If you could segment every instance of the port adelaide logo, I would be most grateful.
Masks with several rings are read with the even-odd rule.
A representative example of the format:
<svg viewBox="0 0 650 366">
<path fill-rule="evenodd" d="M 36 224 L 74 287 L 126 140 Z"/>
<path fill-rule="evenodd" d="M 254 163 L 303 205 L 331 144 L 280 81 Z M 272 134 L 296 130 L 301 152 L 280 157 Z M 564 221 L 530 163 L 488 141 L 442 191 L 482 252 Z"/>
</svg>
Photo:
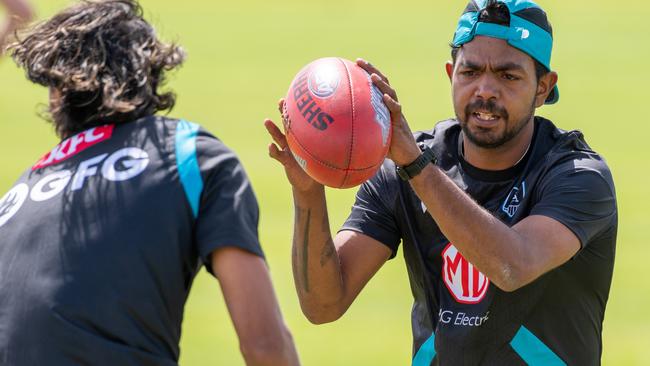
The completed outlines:
<svg viewBox="0 0 650 366">
<path fill-rule="evenodd" d="M 489 287 L 490 280 L 462 256 L 463 255 L 450 242 L 445 249 L 441 252 L 443 263 L 443 278 L 446 286 L 456 301 L 463 304 L 476 304 L 481 302 L 485 296 Z"/>
<path fill-rule="evenodd" d="M 27 184 L 22 183 L 15 186 L 0 199 L 0 227 L 7 223 L 18 211 L 24 203 L 27 197 L 29 192 L 29 188 Z"/>
<path fill-rule="evenodd" d="M 526 196 L 526 186 L 525 182 L 522 182 L 521 185 L 513 187 L 503 203 L 501 209 L 509 218 L 513 218 L 517 211 L 521 203 Z"/>
</svg>

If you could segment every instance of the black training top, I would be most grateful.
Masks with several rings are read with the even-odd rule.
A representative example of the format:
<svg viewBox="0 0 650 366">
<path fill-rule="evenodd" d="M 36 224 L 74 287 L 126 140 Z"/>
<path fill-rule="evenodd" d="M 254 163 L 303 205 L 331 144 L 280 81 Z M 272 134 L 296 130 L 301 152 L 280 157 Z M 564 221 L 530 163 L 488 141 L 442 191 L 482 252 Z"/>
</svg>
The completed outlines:
<svg viewBox="0 0 650 366">
<path fill-rule="evenodd" d="M 613 180 L 605 161 L 586 144 L 580 132 L 558 130 L 550 121 L 536 116 L 533 142 L 524 159 L 512 168 L 502 171 L 487 171 L 471 166 L 462 158 L 460 125 L 454 120 L 439 123 L 433 130 L 416 134 L 417 143 L 431 147 L 438 158 L 438 165 L 464 192 L 510 227 L 529 215 L 542 215 L 555 219 L 573 231 L 581 243 L 581 249 L 572 259 L 521 289 L 508 293 L 501 290 L 464 258 L 442 233 L 410 186 L 396 177 L 394 163 L 387 160 L 378 173 L 361 187 L 351 214 L 341 230 L 357 231 L 376 239 L 396 252 L 401 240 L 404 244 L 404 251 L 414 303 L 412 311 L 414 365 L 596 365 L 600 363 L 602 323 L 612 277 L 617 227 L 617 211 Z"/>
<path fill-rule="evenodd" d="M 179 357 L 179 343 L 184 306 L 194 277 L 203 263 L 210 271 L 209 254 L 219 247 L 235 246 L 263 257 L 257 236 L 258 206 L 247 177 L 235 154 L 220 141 L 195 124 L 159 117 L 150 117 L 126 124 L 98 126 L 63 141 L 34 166 L 26 171 L 9 192 L 0 199 L 0 365 L 139 365 L 176 365 Z"/>
</svg>

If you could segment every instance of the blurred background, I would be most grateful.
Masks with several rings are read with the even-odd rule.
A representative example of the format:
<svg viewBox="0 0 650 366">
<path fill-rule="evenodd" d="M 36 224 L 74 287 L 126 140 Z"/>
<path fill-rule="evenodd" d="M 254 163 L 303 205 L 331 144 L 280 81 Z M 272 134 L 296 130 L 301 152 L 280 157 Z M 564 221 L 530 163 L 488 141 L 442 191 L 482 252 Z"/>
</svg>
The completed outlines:
<svg viewBox="0 0 650 366">
<path fill-rule="evenodd" d="M 283 96 L 296 72 L 305 64 L 322 56 L 365 57 L 388 75 L 399 96 L 412 129 L 430 129 L 437 121 L 453 116 L 449 84 L 443 65 L 449 58 L 449 45 L 458 17 L 466 4 L 465 0 L 443 1 L 414 1 L 275 0 L 205 1 L 141 0 L 147 19 L 154 24 L 164 39 L 182 43 L 189 55 L 186 65 L 168 77 L 168 87 L 178 92 L 178 103 L 171 115 L 200 123 L 237 151 L 251 179 L 261 206 L 260 234 L 281 306 L 305 365 L 407 365 L 411 357 L 410 306 L 412 302 L 402 253 L 380 270 L 343 318 L 332 324 L 313 326 L 301 314 L 291 275 L 290 254 L 293 212 L 289 186 L 280 167 L 266 155 L 269 139 L 261 123 L 266 116 L 277 119 L 276 102 Z M 643 116 L 643 104 L 648 102 L 650 79 L 649 2 L 641 0 L 618 2 L 601 0 L 539 1 L 553 24 L 556 39 L 552 65 L 559 74 L 560 103 L 539 109 L 538 114 L 551 119 L 563 129 L 581 129 L 592 147 L 605 156 L 615 177 L 619 208 L 619 235 L 614 278 L 604 324 L 604 365 L 650 365 L 650 294 L 649 273 L 650 247 L 648 173 L 650 123 Z M 59 142 L 50 125 L 38 117 L 47 101 L 47 90 L 28 82 L 9 58 L 0 59 L 0 197 L 8 190 L 21 173 Z M 186 307 L 181 346 L 181 365 L 243 365 L 237 341 L 216 281 L 203 270 L 196 280 Z M 327 190 L 332 230 L 336 230 L 348 215 L 356 190 Z M 39 19 L 71 3 L 63 0 L 32 0 Z"/>
</svg>

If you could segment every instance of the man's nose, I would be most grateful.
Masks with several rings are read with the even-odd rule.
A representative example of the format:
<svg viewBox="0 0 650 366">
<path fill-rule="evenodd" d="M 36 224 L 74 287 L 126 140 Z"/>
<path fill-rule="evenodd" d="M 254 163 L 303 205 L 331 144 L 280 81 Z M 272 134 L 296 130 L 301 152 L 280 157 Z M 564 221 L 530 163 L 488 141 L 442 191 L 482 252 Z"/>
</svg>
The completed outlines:
<svg viewBox="0 0 650 366">
<path fill-rule="evenodd" d="M 489 73 L 484 73 L 477 81 L 476 85 L 475 96 L 484 100 L 495 99 L 499 99 L 500 93 L 497 81 L 494 76 Z"/>
</svg>

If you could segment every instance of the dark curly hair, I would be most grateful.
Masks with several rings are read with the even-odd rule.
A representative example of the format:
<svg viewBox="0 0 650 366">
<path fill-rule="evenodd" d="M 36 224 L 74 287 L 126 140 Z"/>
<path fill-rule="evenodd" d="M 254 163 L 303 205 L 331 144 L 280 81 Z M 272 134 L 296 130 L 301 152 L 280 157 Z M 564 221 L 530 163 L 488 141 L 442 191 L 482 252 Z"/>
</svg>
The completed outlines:
<svg viewBox="0 0 650 366">
<path fill-rule="evenodd" d="M 8 47 L 15 62 L 25 69 L 27 78 L 33 82 L 53 89 L 57 97 L 51 99 L 49 113 L 58 135 L 65 138 L 96 125 L 108 123 L 125 123 L 161 111 L 170 111 L 176 102 L 173 92 L 159 93 L 158 89 L 165 81 L 165 72 L 173 69 L 184 62 L 185 53 L 178 45 L 162 43 L 157 37 L 154 28 L 143 19 L 142 9 L 135 0 L 85 0 L 60 12 L 48 20 L 36 25 Z"/>
</svg>

